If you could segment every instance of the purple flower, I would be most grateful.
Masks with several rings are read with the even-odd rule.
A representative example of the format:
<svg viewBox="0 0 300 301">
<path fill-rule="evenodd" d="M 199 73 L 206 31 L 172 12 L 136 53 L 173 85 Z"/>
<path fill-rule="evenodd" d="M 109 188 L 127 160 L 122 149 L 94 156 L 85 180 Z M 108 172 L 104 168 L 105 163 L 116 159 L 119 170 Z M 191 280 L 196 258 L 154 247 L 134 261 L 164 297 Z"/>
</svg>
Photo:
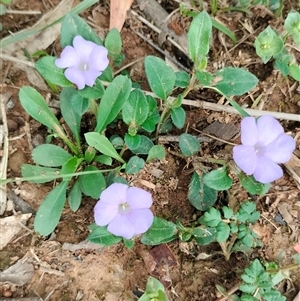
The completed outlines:
<svg viewBox="0 0 300 301">
<path fill-rule="evenodd" d="M 296 146 L 293 138 L 284 133 L 284 129 L 276 119 L 271 116 L 265 115 L 256 119 L 253 117 L 245 117 L 241 123 L 241 139 L 242 145 L 235 146 L 233 149 L 233 158 L 236 164 L 248 175 L 253 175 L 256 180 L 262 183 L 269 183 L 278 179 L 284 175 L 281 167 L 277 164 L 288 162 Z"/>
<path fill-rule="evenodd" d="M 94 209 L 94 215 L 96 224 L 100 226 L 108 225 L 107 230 L 117 236 L 121 236 L 127 239 L 131 239 L 135 235 L 141 234 L 147 231 L 150 227 L 153 221 L 153 214 L 149 208 L 152 206 L 152 198 L 150 193 L 140 188 L 134 187 L 130 187 L 124 184 L 118 183 L 114 183 L 103 191 L 100 196 L 100 199 L 97 203 Z"/>
<path fill-rule="evenodd" d="M 109 63 L 108 56 L 108 51 L 105 47 L 98 45 L 93 42 L 86 40 L 80 36 L 76 36 L 73 40 L 73 46 L 66 46 L 61 53 L 61 57 L 55 60 L 55 65 L 60 68 L 67 68 L 64 73 L 67 79 L 71 82 L 77 85 L 78 89 L 83 89 L 86 85 L 92 87 L 97 79 L 107 67 Z"/>
</svg>

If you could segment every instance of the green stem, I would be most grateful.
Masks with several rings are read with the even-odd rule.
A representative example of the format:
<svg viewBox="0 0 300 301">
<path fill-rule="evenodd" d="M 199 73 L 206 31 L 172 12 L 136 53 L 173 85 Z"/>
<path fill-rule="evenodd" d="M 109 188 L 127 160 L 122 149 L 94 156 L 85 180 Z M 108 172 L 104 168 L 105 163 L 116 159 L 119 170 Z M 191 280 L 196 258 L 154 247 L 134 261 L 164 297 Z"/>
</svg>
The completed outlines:
<svg viewBox="0 0 300 301">
<path fill-rule="evenodd" d="M 94 99 L 89 99 L 89 107 L 90 111 L 95 115 L 96 119 L 98 115 L 98 105 Z"/>
<path fill-rule="evenodd" d="M 67 179 L 73 177 L 82 175 L 93 174 L 109 172 L 114 171 L 120 171 L 124 166 L 124 165 L 113 169 L 101 170 L 88 171 L 78 172 L 67 174 L 62 174 L 52 175 L 47 178 L 47 176 L 44 176 L 45 181 L 46 180 L 48 179 L 50 183 L 50 181 L 61 178 L 63 179 Z M 0 178 L 0 185 L 16 182 L 32 181 L 41 180 L 41 179 L 43 176 L 42 175 L 37 175 L 39 176 L 26 177 L 20 178 L 18 177 L 9 179 L 1 180 Z"/>
<path fill-rule="evenodd" d="M 56 132 L 60 139 L 62 139 L 64 142 L 75 155 L 78 156 L 80 154 L 80 150 L 74 145 L 64 132 L 60 126 L 56 126 L 56 124 L 54 127 Z M 79 144 L 80 146 L 80 143 Z"/>
<path fill-rule="evenodd" d="M 160 119 L 157 126 L 156 135 L 157 136 L 159 135 L 161 128 L 162 125 L 165 120 L 168 113 L 169 113 L 170 109 L 168 106 L 165 106 L 163 109 L 162 113 L 160 117 Z"/>
<path fill-rule="evenodd" d="M 223 93 L 218 89 L 214 87 L 208 86 L 203 86 L 203 88 L 208 88 L 214 90 L 223 96 L 224 96 L 227 101 L 239 112 L 241 116 L 245 117 L 249 117 L 250 115 L 235 101 L 231 99 Z"/>
<path fill-rule="evenodd" d="M 281 268 L 269 270 L 267 272 L 271 274 L 275 274 L 281 271 L 284 272 L 286 272 L 292 270 L 299 269 L 300 267 L 300 265 L 296 263 L 292 264 L 291 264 Z"/>
</svg>

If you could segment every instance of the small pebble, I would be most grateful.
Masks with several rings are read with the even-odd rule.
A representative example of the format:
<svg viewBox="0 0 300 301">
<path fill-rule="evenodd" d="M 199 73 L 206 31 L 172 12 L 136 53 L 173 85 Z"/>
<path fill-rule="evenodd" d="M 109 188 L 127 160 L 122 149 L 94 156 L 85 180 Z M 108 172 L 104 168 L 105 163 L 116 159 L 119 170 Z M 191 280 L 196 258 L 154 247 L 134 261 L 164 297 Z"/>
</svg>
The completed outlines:
<svg viewBox="0 0 300 301">
<path fill-rule="evenodd" d="M 12 109 L 15 105 L 12 99 L 9 99 L 6 104 L 6 109 L 8 110 Z"/>
</svg>

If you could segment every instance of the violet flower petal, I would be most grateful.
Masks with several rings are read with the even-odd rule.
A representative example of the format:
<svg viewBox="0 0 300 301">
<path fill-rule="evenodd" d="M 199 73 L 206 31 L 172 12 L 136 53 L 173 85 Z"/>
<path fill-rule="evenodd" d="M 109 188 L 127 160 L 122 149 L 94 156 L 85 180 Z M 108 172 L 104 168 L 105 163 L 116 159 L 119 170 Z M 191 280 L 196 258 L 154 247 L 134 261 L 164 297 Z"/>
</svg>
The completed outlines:
<svg viewBox="0 0 300 301">
<path fill-rule="evenodd" d="M 117 236 L 121 236 L 127 239 L 131 239 L 135 234 L 135 229 L 132 223 L 131 224 L 131 219 L 127 216 L 129 215 L 124 215 L 118 214 L 115 219 L 112 220 L 109 224 L 107 228 L 108 231 Z"/>
<path fill-rule="evenodd" d="M 259 136 L 257 128 L 256 121 L 254 117 L 246 117 L 242 120 L 241 125 L 241 141 L 243 145 L 254 145 L 258 142 Z"/>
<path fill-rule="evenodd" d="M 75 37 L 73 41 L 73 45 L 76 52 L 83 62 L 88 63 L 89 59 L 90 56 L 94 48 L 98 45 L 90 41 L 88 41 L 84 39 L 80 36 L 75 36 Z"/>
<path fill-rule="evenodd" d="M 79 64 L 80 62 L 80 58 L 77 54 L 74 48 L 70 46 L 66 46 L 63 50 L 61 54 L 61 57 L 55 60 L 55 65 L 59 68 L 65 68 L 75 66 Z"/>
<path fill-rule="evenodd" d="M 118 205 L 114 204 L 108 204 L 104 202 L 100 201 L 98 201 L 94 208 L 94 211 L 95 223 L 100 226 L 104 226 L 110 223 L 118 214 Z"/>
<path fill-rule="evenodd" d="M 76 67 L 70 67 L 66 69 L 64 73 L 67 79 L 71 82 L 77 85 L 78 89 L 83 89 L 85 85 L 85 80 L 82 71 L 81 71 Z"/>
<path fill-rule="evenodd" d="M 264 156 L 258 156 L 257 159 L 257 163 L 256 168 L 253 174 L 254 178 L 259 182 L 264 183 L 269 183 L 274 181 L 278 179 L 283 176 L 283 172 L 280 166 L 272 161 L 272 160 Z"/>
<path fill-rule="evenodd" d="M 127 191 L 129 188 L 129 186 L 121 183 L 114 183 L 111 185 L 102 192 L 100 196 L 100 201 L 108 204 L 115 205 L 118 207 L 119 204 L 127 202 L 126 201 L 126 195 Z"/>
<path fill-rule="evenodd" d="M 294 139 L 286 134 L 280 134 L 274 141 L 267 145 L 264 151 L 264 156 L 268 157 L 269 158 L 273 161 L 277 163 L 285 163 L 289 161 L 296 146 Z"/>
<path fill-rule="evenodd" d="M 284 130 L 280 123 L 273 117 L 268 115 L 260 116 L 257 120 L 257 127 L 259 135 L 259 139 L 261 143 L 262 143 L 266 146 L 267 145 L 273 141 L 280 135 L 284 133 Z"/>
<path fill-rule="evenodd" d="M 153 222 L 154 216 L 153 218 L 153 214 L 150 209 L 138 209 L 136 210 L 132 210 L 128 215 L 128 217 L 130 220 L 135 229 L 135 233 L 136 235 L 144 233 L 149 229 Z"/>
<path fill-rule="evenodd" d="M 94 48 L 89 58 L 89 65 L 94 69 L 104 71 L 107 67 L 109 64 L 109 60 L 107 56 L 108 56 L 108 51 L 105 47 L 101 46 L 98 46 Z"/>
<path fill-rule="evenodd" d="M 92 87 L 94 85 L 97 78 L 98 77 L 102 74 L 102 72 L 97 70 L 91 69 L 87 71 L 83 71 L 82 74 L 84 78 L 85 82 L 86 85 Z"/>
<path fill-rule="evenodd" d="M 234 146 L 233 151 L 233 158 L 235 162 L 246 174 L 251 175 L 255 171 L 257 163 L 257 157 L 253 146 L 243 145 L 237 145 L 239 146 Z"/>
<path fill-rule="evenodd" d="M 152 197 L 150 193 L 140 188 L 134 187 L 130 187 L 127 192 L 126 201 L 129 205 L 131 209 L 137 209 L 146 208 L 150 208 L 152 204 Z"/>
</svg>

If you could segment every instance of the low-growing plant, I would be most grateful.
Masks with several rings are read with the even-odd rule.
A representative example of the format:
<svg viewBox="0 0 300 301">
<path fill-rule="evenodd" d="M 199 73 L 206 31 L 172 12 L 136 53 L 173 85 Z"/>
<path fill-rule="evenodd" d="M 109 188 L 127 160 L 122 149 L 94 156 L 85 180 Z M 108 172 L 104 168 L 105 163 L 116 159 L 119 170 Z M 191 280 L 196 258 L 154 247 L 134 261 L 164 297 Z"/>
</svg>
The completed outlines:
<svg viewBox="0 0 300 301">
<path fill-rule="evenodd" d="M 43 183 L 61 179 L 43 201 L 37 212 L 34 223 L 35 231 L 42 235 L 48 235 L 56 228 L 67 199 L 68 205 L 74 212 L 79 209 L 84 195 L 99 201 L 95 204 L 94 213 L 95 222 L 90 227 L 89 241 L 107 246 L 122 242 L 130 249 L 133 245 L 136 237 L 141 237 L 141 244 L 156 245 L 179 239 L 186 242 L 193 241 L 200 245 L 218 242 L 226 259 L 234 252 L 246 252 L 261 244 L 251 227 L 260 218 L 254 203 L 247 200 L 239 205 L 237 212 L 225 205 L 220 209 L 213 207 L 218 198 L 219 191 L 227 191 L 233 186 L 233 179 L 251 194 L 260 196 L 268 192 L 271 182 L 281 177 L 284 173 L 279 165 L 289 160 L 295 147 L 295 141 L 285 133 L 279 122 L 271 116 L 252 117 L 233 99 L 248 92 L 256 86 L 258 79 L 250 72 L 241 68 L 226 67 L 211 74 L 207 68 L 213 24 L 211 17 L 204 10 L 193 17 L 188 33 L 188 51 L 194 67 L 190 74 L 184 71 L 176 72 L 161 59 L 154 56 L 147 56 L 144 61 L 146 77 L 152 92 L 144 91 L 126 75 L 114 75 L 114 68 L 123 61 L 121 36 L 116 29 L 111 29 L 103 42 L 83 19 L 73 14 L 67 14 L 62 23 L 60 41 L 63 50 L 59 58 L 43 54 L 34 64 L 53 91 L 59 91 L 60 110 L 66 129 L 48 106 L 41 94 L 31 87 L 22 87 L 19 94 L 21 103 L 26 112 L 48 129 L 47 143 L 40 145 L 33 150 L 32 157 L 35 164 L 23 164 L 22 169 L 22 178 L 8 179 L 5 183 L 17 180 Z M 182 102 L 189 92 L 198 89 L 210 89 L 222 95 L 243 117 L 241 124 L 241 144 L 234 147 L 232 156 L 223 159 L 201 158 L 200 153 L 201 145 L 196 137 L 189 133 L 181 134 L 179 138 L 179 156 L 192 163 L 194 167 L 187 198 L 196 209 L 205 213 L 195 222 L 185 226 L 179 221 L 171 221 L 155 216 L 150 209 L 153 202 L 151 194 L 143 189 L 129 186 L 125 177 L 120 177 L 120 172 L 126 175 L 137 174 L 149 161 L 164 159 L 166 151 L 164 147 L 156 143 L 158 136 L 175 128 L 183 129 L 187 117 Z M 143 300 L 165 300 L 163 289 L 152 278 Z M 89 121 L 88 132 L 83 132 L 81 125 L 84 118 Z M 116 128 L 121 124 L 126 133 L 117 135 Z M 175 97 L 171 96 L 174 90 L 182 91 Z M 129 153 L 129 159 L 125 159 L 124 152 Z"/>
<path fill-rule="evenodd" d="M 300 67 L 293 55 L 291 50 L 293 46 L 288 43 L 290 39 L 296 46 L 300 46 L 300 37 L 299 33 L 300 27 L 300 16 L 299 12 L 293 10 L 290 11 L 285 20 L 284 25 L 285 33 L 279 33 L 273 29 L 269 26 L 258 35 L 255 41 L 255 47 L 257 55 L 261 58 L 264 63 L 267 63 L 269 60 L 274 59 L 274 64 L 275 68 L 279 70 L 283 76 L 290 76 L 296 80 L 296 81 L 300 81 Z"/>
</svg>

